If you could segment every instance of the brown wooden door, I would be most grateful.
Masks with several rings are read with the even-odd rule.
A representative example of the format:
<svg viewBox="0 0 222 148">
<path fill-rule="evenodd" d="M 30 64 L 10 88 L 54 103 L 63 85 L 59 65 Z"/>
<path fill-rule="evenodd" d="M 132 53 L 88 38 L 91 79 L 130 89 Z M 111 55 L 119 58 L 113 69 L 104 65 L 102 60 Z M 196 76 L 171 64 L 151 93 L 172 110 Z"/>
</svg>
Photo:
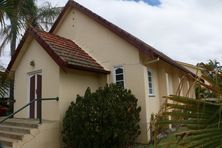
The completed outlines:
<svg viewBox="0 0 222 148">
<path fill-rule="evenodd" d="M 36 75 L 32 75 L 30 78 L 30 97 L 29 102 L 30 102 L 35 99 L 40 98 L 41 98 L 42 92 L 42 76 L 38 74 Z M 41 103 L 40 105 L 40 102 L 35 102 L 37 101 L 33 102 L 30 106 L 30 110 L 29 114 L 30 118 L 35 118 L 39 117 L 40 107 Z"/>
<path fill-rule="evenodd" d="M 37 99 L 41 99 L 42 95 L 42 76 L 38 74 L 37 77 L 37 87 L 36 91 L 37 95 Z M 37 117 L 40 118 L 41 104 L 40 105 L 41 101 L 38 101 L 37 104 Z"/>
<path fill-rule="evenodd" d="M 35 99 L 35 75 L 34 75 L 30 77 L 30 98 L 29 102 L 30 102 Z M 33 102 L 30 106 L 30 110 L 29 115 L 30 113 L 30 118 L 35 118 L 35 102 Z"/>
</svg>

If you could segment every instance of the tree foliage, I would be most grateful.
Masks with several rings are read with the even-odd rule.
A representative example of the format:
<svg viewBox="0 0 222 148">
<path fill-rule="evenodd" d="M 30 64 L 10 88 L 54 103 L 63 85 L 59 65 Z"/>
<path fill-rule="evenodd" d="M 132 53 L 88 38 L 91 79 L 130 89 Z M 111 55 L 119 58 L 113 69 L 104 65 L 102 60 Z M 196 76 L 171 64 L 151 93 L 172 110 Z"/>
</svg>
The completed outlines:
<svg viewBox="0 0 222 148">
<path fill-rule="evenodd" d="M 139 120 L 140 120 L 139 115 L 141 108 L 137 106 L 137 100 L 134 95 L 132 95 L 131 91 L 118 86 L 113 84 L 98 89 L 96 92 L 92 92 L 89 88 L 86 91 L 84 96 L 77 95 L 76 102 L 72 102 L 70 106 L 66 112 L 65 117 L 63 121 L 63 140 L 67 147 L 91 148 L 114 147 L 121 147 L 126 146 L 133 143 L 135 139 L 140 133 Z"/>
<path fill-rule="evenodd" d="M 13 4 L 13 0 L 0 0 L 0 24 L 2 28 L 5 26 L 5 16 L 10 17 L 12 17 L 14 15 Z"/>
<path fill-rule="evenodd" d="M 173 95 L 165 97 L 166 99 L 171 100 L 169 104 L 168 100 L 164 105 L 163 109 L 157 116 L 154 122 L 155 128 L 157 129 L 165 125 L 172 125 L 176 127 L 176 131 L 169 134 L 167 139 L 163 140 L 160 144 L 164 147 L 168 147 L 174 145 L 174 147 L 187 147 L 191 148 L 200 147 L 206 148 L 217 147 L 221 147 L 222 143 L 222 90 L 222 72 L 219 68 L 214 68 L 208 64 L 201 63 L 202 77 L 197 79 L 196 82 L 202 87 L 208 90 L 215 97 L 208 98 L 204 96 L 206 98 L 201 98 L 197 99 Z"/>
<path fill-rule="evenodd" d="M 3 3 L 2 7 L 0 6 L 0 21 L 2 25 L 1 26 L 0 34 L 2 37 L 2 41 L 0 47 L 0 53 L 8 43 L 10 43 L 11 53 L 12 56 L 15 50 L 17 41 L 23 34 L 25 30 L 30 27 L 30 26 L 35 27 L 42 29 L 47 29 L 51 26 L 53 22 L 60 12 L 61 8 L 57 7 L 52 7 L 50 3 L 46 2 L 43 6 L 39 7 L 37 6 L 36 1 L 37 0 L 0 0 L 0 4 Z M 4 23 L 7 21 L 9 23 Z"/>
<path fill-rule="evenodd" d="M 222 81 L 221 77 L 218 77 L 218 73 L 220 73 L 222 72 L 222 68 L 221 63 L 215 60 L 209 60 L 209 62 L 207 63 L 198 63 L 197 65 L 199 68 L 202 74 L 203 80 L 207 81 L 205 82 L 210 82 L 211 84 L 215 84 L 220 85 L 221 88 L 222 86 Z M 202 84 L 197 83 L 196 86 L 196 98 L 199 99 L 206 99 L 213 98 L 217 97 L 217 94 L 209 89 L 205 86 L 200 85 Z"/>
<path fill-rule="evenodd" d="M 10 80 L 5 72 L 1 72 L 0 70 L 0 98 L 2 98 L 7 94 L 9 93 L 10 81 Z"/>
</svg>

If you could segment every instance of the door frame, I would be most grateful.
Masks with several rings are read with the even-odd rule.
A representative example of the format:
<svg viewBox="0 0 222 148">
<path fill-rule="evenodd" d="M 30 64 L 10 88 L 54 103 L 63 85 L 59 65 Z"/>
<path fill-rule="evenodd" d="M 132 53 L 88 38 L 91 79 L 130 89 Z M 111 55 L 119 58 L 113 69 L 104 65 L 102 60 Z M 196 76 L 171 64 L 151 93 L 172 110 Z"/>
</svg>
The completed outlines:
<svg viewBox="0 0 222 148">
<path fill-rule="evenodd" d="M 35 75 L 35 100 L 37 97 L 37 92 L 36 94 L 37 86 L 37 80 L 38 82 L 37 77 L 37 75 L 41 75 L 42 77 L 42 70 L 38 70 L 30 72 L 26 73 L 28 74 L 27 80 L 28 78 L 27 83 L 28 83 L 27 86 L 27 100 L 26 98 L 27 105 L 30 101 L 30 85 L 31 87 L 30 83 L 31 85 L 30 81 L 30 78 Z M 37 118 L 37 101 L 35 101 L 35 107 L 34 114 L 34 118 Z M 27 109 L 27 117 L 30 118 L 30 105 Z M 42 89 L 42 86 L 41 87 Z"/>
</svg>

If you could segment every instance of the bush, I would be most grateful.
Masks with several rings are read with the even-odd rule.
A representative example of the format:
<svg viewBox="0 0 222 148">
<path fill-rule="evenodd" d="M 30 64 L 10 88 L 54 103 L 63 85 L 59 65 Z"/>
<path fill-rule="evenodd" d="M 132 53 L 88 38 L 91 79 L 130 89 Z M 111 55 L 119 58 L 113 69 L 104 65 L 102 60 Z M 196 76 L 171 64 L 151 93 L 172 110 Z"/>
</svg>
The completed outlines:
<svg viewBox="0 0 222 148">
<path fill-rule="evenodd" d="M 134 95 L 132 95 L 130 90 L 127 90 L 123 88 L 113 84 L 105 86 L 104 88 L 99 88 L 96 92 L 92 93 L 89 87 L 83 97 L 77 95 L 76 102 L 71 102 L 71 104 L 66 112 L 63 123 L 63 140 L 67 147 L 72 147 L 85 148 L 90 147 L 90 148 L 113 147 L 126 147 L 130 145 L 134 142 L 136 137 L 140 134 L 139 119 L 140 121 L 139 115 L 141 108 L 137 106 L 137 100 Z"/>
</svg>

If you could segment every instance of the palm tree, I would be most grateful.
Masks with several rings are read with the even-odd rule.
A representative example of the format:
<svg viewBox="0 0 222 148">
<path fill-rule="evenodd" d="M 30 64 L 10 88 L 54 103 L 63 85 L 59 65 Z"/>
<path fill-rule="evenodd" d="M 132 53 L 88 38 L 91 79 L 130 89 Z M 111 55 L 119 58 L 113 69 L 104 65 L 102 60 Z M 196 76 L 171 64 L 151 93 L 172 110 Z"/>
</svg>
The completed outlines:
<svg viewBox="0 0 222 148">
<path fill-rule="evenodd" d="M 0 98 L 2 98 L 8 93 L 10 85 L 10 80 L 5 72 L 0 71 Z"/>
<path fill-rule="evenodd" d="M 49 2 L 45 3 L 42 7 L 38 8 L 35 0 L 13 0 L 13 8 L 15 11 L 15 15 L 11 16 L 13 17 L 8 17 L 8 19 L 10 23 L 3 28 L 1 28 L 1 33 L 0 35 L 3 36 L 3 40 L 1 45 L 0 46 L 0 52 L 2 51 L 5 46 L 9 43 L 10 43 L 11 52 L 11 56 L 14 54 L 16 46 L 17 40 L 21 37 L 25 30 L 27 30 L 30 26 L 37 27 L 41 29 L 48 29 L 49 27 L 58 15 L 60 12 L 60 8 L 53 8 Z"/>
<path fill-rule="evenodd" d="M 208 64 L 202 64 L 202 71 L 204 72 L 202 78 L 196 80 L 201 86 L 207 89 L 212 92 L 215 96 L 215 98 L 206 99 L 198 99 L 179 96 L 173 95 L 165 97 L 166 99 L 171 100 L 171 102 L 167 101 L 164 105 L 162 109 L 153 121 L 152 125 L 154 125 L 156 131 L 160 128 L 167 125 L 172 125 L 175 127 L 176 131 L 168 133 L 168 137 L 160 141 L 159 145 L 165 147 L 188 147 L 192 148 L 197 147 L 221 147 L 222 143 L 222 91 L 222 81 L 216 81 L 210 74 L 212 73 L 208 70 L 212 70 Z M 218 70 L 214 75 L 218 79 L 222 80 L 222 71 Z M 205 84 L 202 80 L 208 81 Z M 157 138 L 154 138 L 156 141 L 157 144 Z M 171 116 L 171 118 L 168 117 Z"/>
<path fill-rule="evenodd" d="M 211 84 L 218 83 L 216 84 L 222 86 L 222 81 L 221 77 L 218 77 L 218 72 L 220 73 L 222 70 L 222 68 L 220 64 L 221 63 L 216 60 L 209 60 L 209 62 L 207 63 L 198 63 L 197 66 L 201 69 L 202 77 L 207 81 L 212 81 Z M 196 98 L 199 99 L 214 98 L 217 96 L 212 91 L 198 84 L 196 86 Z"/>
<path fill-rule="evenodd" d="M 0 0 L 0 23 L 1 27 L 4 27 L 5 25 L 5 19 L 6 15 L 8 17 L 12 17 L 14 14 L 13 5 L 13 1 L 11 0 Z"/>
</svg>

